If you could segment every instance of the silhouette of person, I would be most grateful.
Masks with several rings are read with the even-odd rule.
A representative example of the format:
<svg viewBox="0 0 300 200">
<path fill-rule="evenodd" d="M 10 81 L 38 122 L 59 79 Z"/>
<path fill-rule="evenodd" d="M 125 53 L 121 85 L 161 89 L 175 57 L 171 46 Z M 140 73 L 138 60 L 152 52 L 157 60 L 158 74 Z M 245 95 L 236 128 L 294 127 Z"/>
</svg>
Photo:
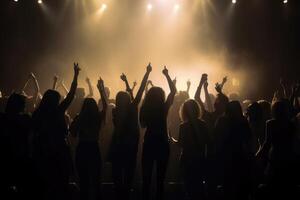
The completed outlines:
<svg viewBox="0 0 300 200">
<path fill-rule="evenodd" d="M 188 92 L 190 88 L 191 82 L 187 80 L 187 90 L 185 91 L 179 91 L 175 96 L 174 101 L 170 109 L 168 116 L 168 126 L 170 137 L 175 138 L 173 139 L 178 140 L 179 134 L 179 128 L 181 121 L 179 114 L 179 111 L 182 104 L 188 99 L 189 99 L 189 94 Z M 178 178 L 180 168 L 179 165 L 178 157 L 180 154 L 180 150 L 179 146 L 173 143 L 170 143 L 170 155 L 169 162 L 171 167 L 166 171 L 168 171 L 167 175 L 167 179 L 172 181 L 176 181 L 179 177 Z"/>
<path fill-rule="evenodd" d="M 217 83 L 215 88 L 218 93 L 215 100 L 213 105 L 210 96 L 208 92 L 208 75 L 203 73 L 196 91 L 194 99 L 199 103 L 202 111 L 202 118 L 206 123 L 208 127 L 210 134 L 210 138 L 209 143 L 207 149 L 207 173 L 206 183 L 208 186 L 208 191 L 210 198 L 215 198 L 218 181 L 218 173 L 216 167 L 218 166 L 216 158 L 216 143 L 215 126 L 216 122 L 224 113 L 227 105 L 229 101 L 228 97 L 224 93 L 223 95 L 222 89 L 227 79 L 225 76 L 221 84 Z M 207 110 L 200 97 L 201 93 L 202 87 L 204 87 L 205 97 L 205 101 L 207 106 Z"/>
<path fill-rule="evenodd" d="M 99 134 L 102 124 L 105 119 L 107 107 L 107 101 L 105 95 L 103 79 L 99 79 L 97 84 L 101 97 L 103 105 L 103 109 L 99 111 L 97 103 L 93 98 L 86 98 L 83 103 L 82 108 L 78 116 L 74 120 L 71 125 L 70 129 L 72 137 L 78 137 L 79 142 L 76 149 L 76 155 L 75 159 L 77 171 L 79 176 L 80 194 L 80 199 L 84 200 L 87 199 L 99 199 L 100 197 L 99 192 L 100 190 L 101 162 L 102 164 L 100 151 L 98 143 L 99 139 Z"/>
<path fill-rule="evenodd" d="M 125 82 L 126 86 L 127 92 L 122 91 L 117 93 L 116 98 L 116 107 L 112 111 L 113 120 L 114 128 L 110 150 L 110 158 L 112 165 L 112 170 L 115 187 L 117 194 L 118 199 L 130 199 L 130 191 L 135 171 L 138 147 L 139 137 L 138 109 L 138 106 L 141 100 L 149 75 L 152 70 L 151 64 L 149 63 L 147 70 L 144 76 L 139 89 L 135 98 L 134 98 L 126 77 L 123 73 L 120 78 Z"/>
<path fill-rule="evenodd" d="M 165 98 L 165 94 L 162 88 L 158 87 L 152 87 L 148 92 L 145 97 L 144 101 L 141 108 L 140 116 L 140 120 L 142 127 L 147 128 L 144 136 L 142 159 L 143 187 L 143 199 L 150 199 L 150 192 L 151 180 L 154 163 L 156 162 L 157 172 L 157 190 L 156 199 L 162 199 L 164 194 L 164 182 L 169 156 L 169 139 L 167 127 L 167 118 L 169 109 L 173 103 L 174 97 L 176 93 L 176 88 L 169 75 L 167 68 L 165 67 L 163 71 L 162 71 L 166 78 L 168 82 L 170 90 L 170 94 L 168 96 L 166 101 Z"/>
<path fill-rule="evenodd" d="M 65 99 L 60 104 L 60 95 L 57 91 L 51 90 L 47 90 L 44 94 L 40 104 L 33 114 L 33 125 L 35 137 L 35 157 L 37 161 L 37 165 L 42 184 L 44 189 L 43 194 L 44 194 L 43 199 L 65 199 L 67 196 L 67 190 L 68 186 L 70 165 L 71 161 L 69 149 L 66 142 L 66 137 L 68 133 L 67 125 L 65 119 L 65 113 L 74 98 L 77 86 L 77 81 L 80 69 L 78 65 L 74 63 L 74 76 L 71 88 Z"/>
<path fill-rule="evenodd" d="M 263 146 L 257 154 L 257 157 L 265 159 L 269 161 L 269 164 L 267 170 L 267 181 L 270 188 L 272 198 L 278 197 L 283 198 L 288 198 L 293 196 L 291 192 L 294 188 L 296 184 L 296 165 L 296 156 L 294 148 L 294 142 L 296 134 L 296 128 L 294 123 L 291 119 L 291 107 L 288 101 L 284 100 L 280 100 L 275 102 L 272 106 L 272 120 L 267 121 L 266 128 L 266 138 Z"/>
<path fill-rule="evenodd" d="M 203 181 L 205 181 L 206 154 L 209 137 L 209 133 L 208 128 L 205 122 L 200 119 L 200 109 L 198 103 L 194 100 L 189 99 L 181 106 L 180 113 L 182 123 L 180 126 L 178 143 L 182 149 L 181 160 L 181 164 L 183 171 L 185 186 L 190 199 L 205 199 Z"/>
<path fill-rule="evenodd" d="M 235 199 L 239 200 L 244 199 L 248 199 L 249 195 L 251 191 L 251 177 L 252 163 L 254 156 L 253 152 L 251 151 L 252 147 L 252 138 L 251 131 L 246 118 L 243 115 L 241 106 L 238 101 L 229 102 L 226 108 L 224 116 L 219 119 L 216 124 L 217 148 L 218 163 L 219 169 L 221 173 L 224 190 L 225 199 Z"/>
<path fill-rule="evenodd" d="M 6 190 L 7 192 L 8 187 L 15 187 L 19 194 L 24 197 L 30 198 L 29 193 L 33 185 L 32 173 L 31 169 L 32 165 L 30 154 L 31 154 L 31 145 L 30 141 L 31 135 L 31 117 L 27 114 L 24 113 L 26 102 L 26 97 L 20 94 L 13 93 L 8 99 L 4 114 L 1 117 L 1 142 L 0 149 L 2 161 L 1 172 L 1 190 Z M 3 195 L 5 196 L 5 192 L 0 194 Z"/>
</svg>

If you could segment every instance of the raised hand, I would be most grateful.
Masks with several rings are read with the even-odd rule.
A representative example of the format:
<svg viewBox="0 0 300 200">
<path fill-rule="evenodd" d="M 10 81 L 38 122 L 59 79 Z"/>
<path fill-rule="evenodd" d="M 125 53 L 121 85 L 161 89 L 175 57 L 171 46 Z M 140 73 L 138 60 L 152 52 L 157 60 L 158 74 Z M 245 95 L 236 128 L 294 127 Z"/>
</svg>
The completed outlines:
<svg viewBox="0 0 300 200">
<path fill-rule="evenodd" d="M 134 81 L 133 83 L 133 87 L 135 87 L 137 85 L 137 81 Z"/>
<path fill-rule="evenodd" d="M 172 81 L 175 86 L 177 82 L 177 80 L 176 76 Z"/>
<path fill-rule="evenodd" d="M 122 80 L 126 82 L 127 80 L 127 78 L 125 74 L 123 72 L 120 77 L 121 79 Z"/>
<path fill-rule="evenodd" d="M 227 81 L 228 80 L 227 76 L 225 76 L 222 81 L 222 85 L 224 85 Z"/>
<path fill-rule="evenodd" d="M 101 77 L 99 77 L 97 85 L 97 87 L 100 91 L 103 87 L 104 89 L 104 82 Z"/>
<path fill-rule="evenodd" d="M 215 84 L 215 89 L 218 93 L 222 93 L 222 85 L 218 83 Z"/>
<path fill-rule="evenodd" d="M 147 67 L 147 72 L 151 73 L 150 72 L 152 71 L 152 67 L 150 62 Z"/>
<path fill-rule="evenodd" d="M 59 77 L 55 74 L 53 78 L 54 81 L 58 81 Z"/>
<path fill-rule="evenodd" d="M 74 74 L 78 76 L 81 69 L 80 68 L 78 63 L 74 63 Z"/>
<path fill-rule="evenodd" d="M 187 82 L 187 87 L 189 88 L 191 85 L 191 81 L 189 79 Z"/>
<path fill-rule="evenodd" d="M 149 85 L 153 86 L 153 84 L 151 80 L 148 80 L 147 83 L 147 85 Z"/>
<path fill-rule="evenodd" d="M 168 70 L 166 66 L 164 66 L 164 70 L 163 68 L 162 72 L 165 76 L 168 75 Z M 176 78 L 175 77 L 175 79 L 176 79 Z"/>
<path fill-rule="evenodd" d="M 208 75 L 205 73 L 203 74 L 202 74 L 200 82 L 200 85 L 203 85 L 206 81 L 207 83 L 208 78 L 207 80 Z"/>
<path fill-rule="evenodd" d="M 207 89 L 208 87 L 208 81 L 205 81 L 204 84 L 204 89 Z"/>
<path fill-rule="evenodd" d="M 36 79 L 36 78 L 33 72 L 31 72 L 28 76 L 28 78 Z"/>
<path fill-rule="evenodd" d="M 90 83 L 90 81 L 89 77 L 85 77 L 87 78 L 85 79 L 88 84 Z"/>
</svg>

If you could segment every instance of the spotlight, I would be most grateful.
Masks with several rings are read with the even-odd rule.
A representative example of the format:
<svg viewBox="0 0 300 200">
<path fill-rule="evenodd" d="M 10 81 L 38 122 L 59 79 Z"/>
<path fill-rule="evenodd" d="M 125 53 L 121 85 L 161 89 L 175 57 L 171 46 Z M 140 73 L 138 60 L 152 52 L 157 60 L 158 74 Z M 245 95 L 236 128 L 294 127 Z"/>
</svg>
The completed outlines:
<svg viewBox="0 0 300 200">
<path fill-rule="evenodd" d="M 44 2 L 42 0 L 38 0 L 38 3 L 41 4 Z"/>
<path fill-rule="evenodd" d="M 147 6 L 147 10 L 150 11 L 151 11 L 153 7 L 152 4 L 149 3 Z"/>
<path fill-rule="evenodd" d="M 180 5 L 179 4 L 175 4 L 173 10 L 174 8 L 175 13 L 176 12 L 180 9 Z"/>
<path fill-rule="evenodd" d="M 102 4 L 100 10 L 102 12 L 103 12 L 107 9 L 107 5 L 106 4 Z"/>
<path fill-rule="evenodd" d="M 232 3 L 235 4 L 237 3 L 237 0 L 232 0 Z"/>
<path fill-rule="evenodd" d="M 18 0 L 14 0 L 14 2 L 18 2 Z"/>
<path fill-rule="evenodd" d="M 283 3 L 286 4 L 288 3 L 288 0 L 283 0 Z"/>
</svg>

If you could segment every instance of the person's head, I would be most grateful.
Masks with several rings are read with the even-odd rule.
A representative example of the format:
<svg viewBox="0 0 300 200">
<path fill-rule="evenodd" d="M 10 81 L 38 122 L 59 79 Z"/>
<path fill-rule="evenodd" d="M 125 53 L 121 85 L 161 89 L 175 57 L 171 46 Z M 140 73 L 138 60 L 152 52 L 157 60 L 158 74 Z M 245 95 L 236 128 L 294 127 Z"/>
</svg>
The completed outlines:
<svg viewBox="0 0 300 200">
<path fill-rule="evenodd" d="M 131 102 L 131 100 L 130 96 L 128 92 L 121 91 L 117 93 L 116 98 L 116 108 L 127 108 Z"/>
<path fill-rule="evenodd" d="M 85 89 L 83 88 L 77 88 L 76 91 L 76 98 L 80 98 L 78 99 L 83 98 L 85 97 Z"/>
<path fill-rule="evenodd" d="M 83 102 L 82 107 L 80 113 L 80 115 L 95 115 L 93 114 L 98 113 L 99 109 L 98 111 L 98 106 L 96 102 L 93 98 L 85 98 Z"/>
<path fill-rule="evenodd" d="M 26 98 L 24 95 L 13 93 L 8 99 L 5 110 L 5 113 L 10 114 L 16 114 L 24 112 L 25 108 Z"/>
<path fill-rule="evenodd" d="M 190 99 L 188 100 L 187 100 L 181 105 L 180 110 L 180 117 L 183 122 L 192 121 L 197 119 L 200 118 L 201 114 L 201 112 L 199 104 L 194 100 Z"/>
<path fill-rule="evenodd" d="M 153 87 L 151 88 L 150 88 L 145 97 L 143 104 L 144 106 L 153 105 L 153 107 L 160 107 L 164 105 L 165 101 L 165 93 L 163 89 L 159 87 Z"/>
<path fill-rule="evenodd" d="M 108 87 L 104 87 L 105 93 L 107 98 L 109 99 L 110 95 L 110 88 Z"/>
<path fill-rule="evenodd" d="M 229 96 L 230 101 L 239 101 L 240 99 L 240 97 L 238 93 L 230 93 Z"/>
<path fill-rule="evenodd" d="M 232 119 L 239 119 L 243 117 L 242 107 L 241 106 L 239 102 L 240 101 L 232 101 L 228 103 L 226 107 L 225 114 L 228 117 Z"/>
<path fill-rule="evenodd" d="M 216 98 L 215 100 L 214 107 L 216 112 L 220 113 L 224 113 L 227 105 L 229 101 L 228 97 L 225 95 L 221 93 L 218 93 Z"/>
<path fill-rule="evenodd" d="M 264 120 L 266 121 L 270 119 L 271 117 L 271 103 L 265 100 L 259 100 L 258 102 L 262 109 L 263 115 Z"/>
<path fill-rule="evenodd" d="M 59 104 L 61 96 L 60 96 L 59 92 L 58 92 L 54 90 L 47 90 L 44 94 L 39 106 L 38 109 L 45 110 L 51 110 L 57 108 L 57 107 Z"/>
<path fill-rule="evenodd" d="M 152 87 L 147 93 L 144 99 L 142 106 L 141 105 L 140 119 L 142 126 L 146 126 L 150 123 L 157 121 L 163 120 L 164 107 L 165 99 L 165 93 L 163 89 L 159 87 Z"/>
<path fill-rule="evenodd" d="M 288 120 L 290 116 L 289 110 L 289 106 L 288 105 L 285 101 L 281 100 L 279 101 L 274 102 L 271 108 L 272 113 L 272 117 L 275 119 L 282 120 Z"/>
<path fill-rule="evenodd" d="M 258 122 L 264 119 L 263 116 L 263 112 L 262 108 L 259 103 L 255 102 L 251 104 L 250 104 L 247 109 L 247 115 L 249 122 Z"/>
</svg>

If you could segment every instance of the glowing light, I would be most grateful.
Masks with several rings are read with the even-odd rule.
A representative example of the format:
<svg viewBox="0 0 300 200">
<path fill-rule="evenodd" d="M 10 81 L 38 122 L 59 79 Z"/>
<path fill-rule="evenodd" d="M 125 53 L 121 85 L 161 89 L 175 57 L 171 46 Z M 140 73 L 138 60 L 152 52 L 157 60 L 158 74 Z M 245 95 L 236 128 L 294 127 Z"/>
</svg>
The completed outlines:
<svg viewBox="0 0 300 200">
<path fill-rule="evenodd" d="M 153 7 L 152 4 L 149 3 L 147 6 L 147 10 L 150 11 L 151 11 Z"/>
<path fill-rule="evenodd" d="M 106 4 L 102 4 L 100 10 L 102 12 L 103 12 L 107 9 L 107 5 Z"/>
<path fill-rule="evenodd" d="M 175 4 L 174 7 L 174 11 L 176 12 L 180 9 L 180 5 L 179 4 Z"/>
<path fill-rule="evenodd" d="M 288 0 L 283 0 L 284 5 L 285 4 L 288 3 Z"/>
<path fill-rule="evenodd" d="M 232 3 L 235 4 L 237 3 L 237 0 L 232 0 Z"/>
<path fill-rule="evenodd" d="M 18 2 L 18 0 L 13 0 L 16 2 Z"/>
<path fill-rule="evenodd" d="M 44 2 L 42 0 L 38 0 L 38 3 L 41 4 Z"/>
</svg>

